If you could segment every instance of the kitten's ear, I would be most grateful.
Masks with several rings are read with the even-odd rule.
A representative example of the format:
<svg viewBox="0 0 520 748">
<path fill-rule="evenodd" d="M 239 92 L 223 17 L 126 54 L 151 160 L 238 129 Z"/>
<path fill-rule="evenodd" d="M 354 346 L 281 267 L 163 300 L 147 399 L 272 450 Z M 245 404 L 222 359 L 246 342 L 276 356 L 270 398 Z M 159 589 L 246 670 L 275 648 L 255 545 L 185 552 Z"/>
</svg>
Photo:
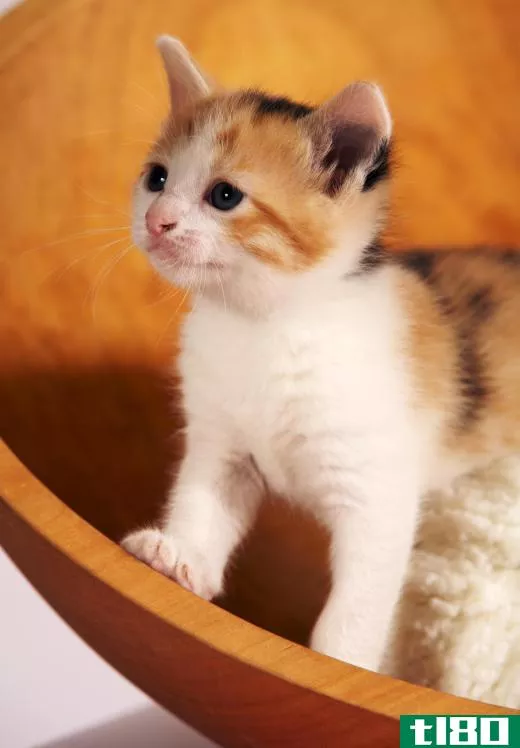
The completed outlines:
<svg viewBox="0 0 520 748">
<path fill-rule="evenodd" d="M 362 190 L 367 191 L 389 174 L 389 147 L 392 129 L 391 117 L 383 95 L 378 86 L 369 83 L 361 82 L 349 85 L 334 97 L 320 106 L 311 117 L 314 136 L 320 156 L 321 165 L 327 173 L 325 191 L 332 196 L 338 193 L 349 176 L 356 172 L 362 175 Z"/>
<path fill-rule="evenodd" d="M 178 39 L 165 35 L 158 38 L 157 45 L 162 57 L 168 80 L 172 111 L 178 111 L 188 104 L 206 96 L 210 93 L 210 85 L 190 56 L 183 44 Z"/>
</svg>

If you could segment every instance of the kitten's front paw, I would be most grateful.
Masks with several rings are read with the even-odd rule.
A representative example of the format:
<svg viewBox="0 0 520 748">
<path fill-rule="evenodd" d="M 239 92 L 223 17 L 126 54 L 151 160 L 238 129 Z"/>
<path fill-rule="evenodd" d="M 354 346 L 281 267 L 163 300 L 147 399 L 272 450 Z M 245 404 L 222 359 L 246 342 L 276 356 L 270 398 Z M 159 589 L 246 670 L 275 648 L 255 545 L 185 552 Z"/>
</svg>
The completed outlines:
<svg viewBox="0 0 520 748">
<path fill-rule="evenodd" d="M 164 533 L 158 529 L 145 529 L 128 534 L 121 542 L 122 547 L 131 554 L 160 573 L 173 579 L 186 589 L 203 598 L 209 600 L 220 593 L 222 585 L 222 575 L 217 574 L 211 569 L 205 556 L 195 549 L 190 547 L 186 542 Z"/>
</svg>

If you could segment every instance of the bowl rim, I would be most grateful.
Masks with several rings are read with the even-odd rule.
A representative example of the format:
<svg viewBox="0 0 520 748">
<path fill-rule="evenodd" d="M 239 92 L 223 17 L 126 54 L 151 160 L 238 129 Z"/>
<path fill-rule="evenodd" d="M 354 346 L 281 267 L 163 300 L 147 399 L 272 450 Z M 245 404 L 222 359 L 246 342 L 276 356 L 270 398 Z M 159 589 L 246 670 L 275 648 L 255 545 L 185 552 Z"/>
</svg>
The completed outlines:
<svg viewBox="0 0 520 748">
<path fill-rule="evenodd" d="M 512 711 L 480 702 L 464 699 L 405 682 L 388 676 L 370 672 L 320 654 L 265 630 L 194 595 L 129 555 L 117 544 L 81 517 L 55 495 L 14 455 L 5 442 L 0 441 L 0 517 L 9 510 L 71 561 L 118 593 L 169 625 L 180 630 L 222 654 L 296 685 L 341 702 L 370 711 L 375 715 L 396 718 L 402 714 L 427 713 L 477 714 L 508 713 Z M 0 522 L 0 541 L 4 546 L 3 527 L 6 523 Z M 16 553 L 12 560 L 17 563 Z"/>
</svg>

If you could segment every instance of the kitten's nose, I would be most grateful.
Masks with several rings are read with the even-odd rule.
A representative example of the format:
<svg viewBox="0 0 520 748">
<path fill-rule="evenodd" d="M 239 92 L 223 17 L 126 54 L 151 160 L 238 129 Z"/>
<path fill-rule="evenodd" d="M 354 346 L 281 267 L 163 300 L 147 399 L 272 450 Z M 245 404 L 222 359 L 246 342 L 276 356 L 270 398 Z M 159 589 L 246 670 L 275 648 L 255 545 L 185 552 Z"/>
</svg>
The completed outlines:
<svg viewBox="0 0 520 748">
<path fill-rule="evenodd" d="M 147 230 L 153 237 L 158 237 L 171 231 L 176 227 L 177 221 L 171 206 L 157 201 L 148 210 L 145 217 Z"/>
</svg>

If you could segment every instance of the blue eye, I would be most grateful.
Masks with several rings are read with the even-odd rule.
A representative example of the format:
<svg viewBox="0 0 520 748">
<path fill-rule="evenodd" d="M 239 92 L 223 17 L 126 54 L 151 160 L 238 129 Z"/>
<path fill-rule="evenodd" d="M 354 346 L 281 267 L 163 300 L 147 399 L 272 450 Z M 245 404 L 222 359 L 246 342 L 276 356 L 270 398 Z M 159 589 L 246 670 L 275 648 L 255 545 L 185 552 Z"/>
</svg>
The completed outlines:
<svg viewBox="0 0 520 748">
<path fill-rule="evenodd" d="M 145 182 L 147 189 L 151 192 L 159 192 L 164 189 L 168 175 L 166 168 L 159 164 L 155 164 L 151 166 Z"/>
<path fill-rule="evenodd" d="M 245 195 L 238 188 L 227 182 L 219 182 L 212 188 L 207 197 L 207 201 L 215 208 L 220 211 L 228 211 L 233 209 L 241 202 Z"/>
</svg>

